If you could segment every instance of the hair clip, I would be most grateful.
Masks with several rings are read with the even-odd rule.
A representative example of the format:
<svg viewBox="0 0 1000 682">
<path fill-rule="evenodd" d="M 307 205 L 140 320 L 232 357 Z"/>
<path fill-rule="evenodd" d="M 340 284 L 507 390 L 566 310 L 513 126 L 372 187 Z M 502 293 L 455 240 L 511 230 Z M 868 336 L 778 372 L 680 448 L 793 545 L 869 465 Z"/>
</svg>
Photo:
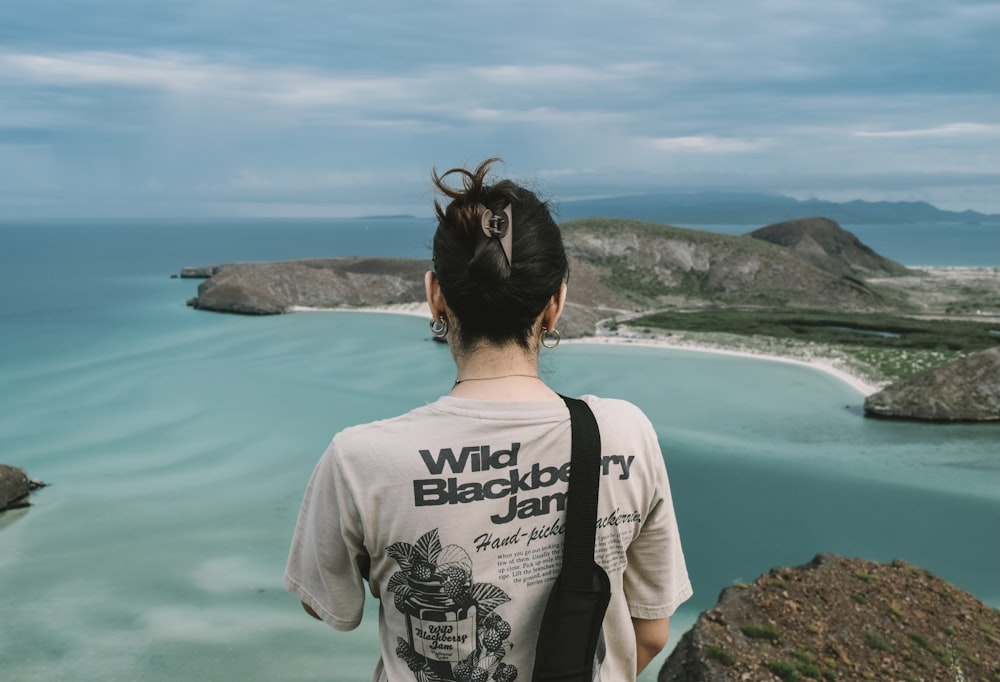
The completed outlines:
<svg viewBox="0 0 1000 682">
<path fill-rule="evenodd" d="M 509 203 L 500 213 L 495 213 L 481 204 L 481 224 L 483 233 L 487 239 L 495 238 L 499 240 L 509 265 L 512 264 L 512 208 Z"/>
</svg>

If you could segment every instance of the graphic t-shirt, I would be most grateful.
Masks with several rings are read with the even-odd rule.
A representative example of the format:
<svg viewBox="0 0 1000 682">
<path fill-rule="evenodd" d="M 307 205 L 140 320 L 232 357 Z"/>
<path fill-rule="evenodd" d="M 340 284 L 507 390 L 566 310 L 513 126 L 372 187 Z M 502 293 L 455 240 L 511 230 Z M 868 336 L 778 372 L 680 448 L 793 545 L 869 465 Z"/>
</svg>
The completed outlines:
<svg viewBox="0 0 1000 682">
<path fill-rule="evenodd" d="M 381 600 L 380 619 L 381 656 L 373 680 L 528 680 L 534 663 L 535 644 L 546 599 L 560 568 L 571 446 L 569 413 L 562 400 L 509 403 L 445 397 L 398 417 L 346 429 L 336 435 L 314 470 L 300 511 L 285 575 L 286 586 L 331 626 L 342 631 L 356 628 L 362 618 L 366 580 L 373 595 Z M 637 655 L 631 618 L 652 619 L 668 617 L 691 595 L 662 455 L 652 426 L 639 409 L 625 401 L 584 396 L 600 425 L 602 463 L 595 558 L 611 577 L 612 599 L 605 618 L 595 680 L 616 681 L 634 678 Z"/>
</svg>

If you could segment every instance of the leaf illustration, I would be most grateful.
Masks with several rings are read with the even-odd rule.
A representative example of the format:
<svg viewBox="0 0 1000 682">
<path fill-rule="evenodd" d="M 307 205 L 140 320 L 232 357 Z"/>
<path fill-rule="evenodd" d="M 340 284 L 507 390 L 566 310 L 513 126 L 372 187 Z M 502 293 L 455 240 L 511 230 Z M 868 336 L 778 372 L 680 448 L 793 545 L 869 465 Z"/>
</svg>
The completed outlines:
<svg viewBox="0 0 1000 682">
<path fill-rule="evenodd" d="M 429 668 L 424 668 L 416 672 L 416 679 L 422 682 L 447 682 L 442 678 L 433 670 Z"/>
<path fill-rule="evenodd" d="M 402 571 L 398 571 L 391 576 L 386 589 L 390 592 L 395 592 L 401 588 L 409 589 L 406 574 Z"/>
<path fill-rule="evenodd" d="M 473 600 L 476 604 L 478 617 L 480 620 L 489 614 L 499 606 L 510 601 L 510 598 L 503 590 L 496 586 L 488 583 L 478 583 L 472 586 L 471 595 Z"/>
<path fill-rule="evenodd" d="M 479 659 L 477 666 L 493 673 L 503 658 L 493 653 L 487 653 Z"/>
<path fill-rule="evenodd" d="M 387 554 L 397 562 L 403 570 L 408 570 L 412 566 L 414 555 L 414 547 L 410 543 L 400 542 L 392 545 L 387 548 Z"/>
<path fill-rule="evenodd" d="M 419 538 L 415 547 L 416 555 L 431 564 L 436 566 L 437 559 L 442 550 L 442 546 L 439 538 L 438 529 L 433 529 Z"/>
</svg>

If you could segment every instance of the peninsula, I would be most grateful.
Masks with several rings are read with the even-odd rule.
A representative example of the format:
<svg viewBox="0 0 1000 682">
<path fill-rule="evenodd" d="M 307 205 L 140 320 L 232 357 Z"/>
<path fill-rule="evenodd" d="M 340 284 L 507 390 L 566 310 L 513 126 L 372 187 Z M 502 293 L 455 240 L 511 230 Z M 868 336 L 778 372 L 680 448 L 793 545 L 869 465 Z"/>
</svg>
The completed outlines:
<svg viewBox="0 0 1000 682">
<path fill-rule="evenodd" d="M 629 342 L 665 342 L 673 345 L 754 353 L 826 363 L 861 380 L 873 390 L 961 357 L 1000 345 L 1000 270 L 965 268 L 907 268 L 876 253 L 834 221 L 819 217 L 786 221 L 736 236 L 625 219 L 579 219 L 562 224 L 570 266 L 570 296 L 560 329 L 565 338 Z M 180 276 L 206 278 L 188 304 L 196 309 L 245 314 L 279 314 L 301 310 L 420 306 L 423 300 L 422 274 L 431 266 L 426 260 L 355 257 L 274 262 L 218 264 L 183 268 Z"/>
</svg>

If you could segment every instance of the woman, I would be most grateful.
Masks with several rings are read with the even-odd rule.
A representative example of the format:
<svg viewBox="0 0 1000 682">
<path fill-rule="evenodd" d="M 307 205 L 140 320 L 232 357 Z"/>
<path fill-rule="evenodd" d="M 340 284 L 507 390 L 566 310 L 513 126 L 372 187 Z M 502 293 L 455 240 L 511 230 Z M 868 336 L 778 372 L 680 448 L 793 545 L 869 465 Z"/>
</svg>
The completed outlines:
<svg viewBox="0 0 1000 682">
<path fill-rule="evenodd" d="M 558 344 L 557 324 L 565 303 L 568 266 L 560 232 L 543 201 L 507 179 L 489 184 L 490 159 L 471 172 L 457 168 L 433 177 L 436 186 L 450 201 L 445 209 L 435 201 L 439 224 L 433 242 L 433 270 L 424 278 L 433 334 L 447 341 L 456 363 L 456 379 L 448 395 L 396 418 L 349 428 L 337 434 L 316 467 L 304 499 L 289 558 L 285 582 L 310 615 L 340 630 L 354 629 L 361 621 L 366 582 L 380 602 L 381 655 L 373 680 L 530 680 L 540 619 L 560 562 L 570 454 L 570 421 L 564 401 L 538 377 L 538 350 Z M 663 459 L 651 424 L 635 406 L 623 401 L 584 396 L 601 429 L 602 467 L 595 557 L 611 578 L 613 597 L 605 617 L 596 677 L 609 682 L 634 678 L 667 642 L 670 615 L 691 593 L 679 541 Z M 461 188 L 445 182 L 453 176 L 461 179 Z"/>
</svg>

